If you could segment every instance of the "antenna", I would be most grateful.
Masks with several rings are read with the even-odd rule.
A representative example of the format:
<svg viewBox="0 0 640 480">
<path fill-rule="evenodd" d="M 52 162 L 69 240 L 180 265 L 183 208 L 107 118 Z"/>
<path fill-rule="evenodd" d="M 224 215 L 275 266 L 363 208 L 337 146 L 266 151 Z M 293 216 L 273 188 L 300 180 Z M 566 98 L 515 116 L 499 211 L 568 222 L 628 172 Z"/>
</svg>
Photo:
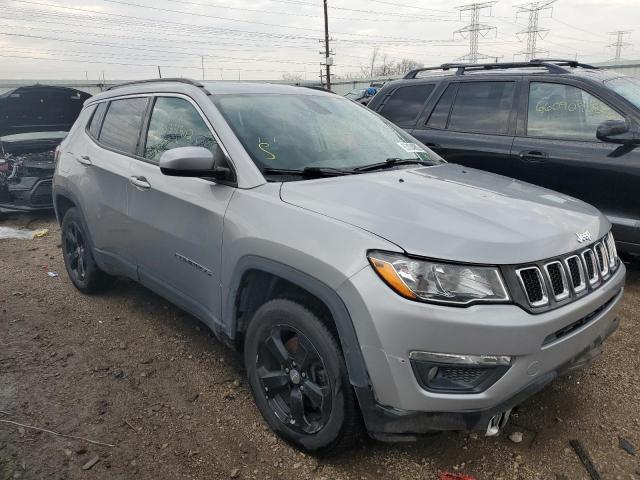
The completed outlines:
<svg viewBox="0 0 640 480">
<path fill-rule="evenodd" d="M 548 33 L 550 29 L 543 29 L 539 28 L 539 13 L 545 10 L 552 10 L 551 4 L 557 0 L 544 0 L 513 6 L 517 9 L 516 18 L 521 13 L 528 13 L 529 17 L 528 28 L 517 33 L 518 38 L 526 34 L 527 42 L 526 50 L 519 53 L 525 55 L 526 61 L 539 57 L 539 54 L 547 54 L 548 50 L 543 50 L 537 49 L 537 39 L 543 39 Z"/>
<path fill-rule="evenodd" d="M 480 12 L 484 9 L 489 8 L 497 2 L 495 1 L 487 1 L 489 2 L 475 3 L 463 5 L 457 8 L 462 16 L 463 12 L 470 12 L 471 18 L 470 24 L 454 32 L 454 39 L 457 34 L 466 39 L 469 38 L 470 52 L 456 60 L 465 60 L 471 63 L 478 63 L 479 59 L 493 58 L 497 61 L 498 57 L 494 57 L 483 54 L 479 52 L 479 36 L 486 37 L 488 33 L 496 29 L 496 27 L 480 23 Z"/>
</svg>

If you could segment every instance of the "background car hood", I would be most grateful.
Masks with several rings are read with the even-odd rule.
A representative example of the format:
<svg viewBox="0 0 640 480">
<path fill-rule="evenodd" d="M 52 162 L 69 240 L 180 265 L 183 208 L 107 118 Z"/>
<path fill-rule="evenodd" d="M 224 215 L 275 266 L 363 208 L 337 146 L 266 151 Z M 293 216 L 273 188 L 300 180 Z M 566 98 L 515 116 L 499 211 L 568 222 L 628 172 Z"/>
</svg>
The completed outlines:
<svg viewBox="0 0 640 480">
<path fill-rule="evenodd" d="M 19 87 L 4 93 L 0 95 L 0 136 L 16 134 L 27 132 L 48 131 L 68 131 L 75 121 L 83 107 L 84 102 L 91 96 L 87 93 L 67 87 L 40 85 L 36 85 Z"/>
<path fill-rule="evenodd" d="M 593 207 L 579 200 L 545 189 L 505 177 L 452 164 L 438 166 L 388 171 L 315 180 L 283 183 L 280 195 L 283 201 L 345 222 L 369 231 L 394 243 L 410 254 L 433 258 L 457 261 L 493 264 L 515 264 L 544 259 L 576 250 L 581 246 L 575 234 L 589 230 L 594 240 L 606 234 L 610 227 L 608 220 Z"/>
</svg>

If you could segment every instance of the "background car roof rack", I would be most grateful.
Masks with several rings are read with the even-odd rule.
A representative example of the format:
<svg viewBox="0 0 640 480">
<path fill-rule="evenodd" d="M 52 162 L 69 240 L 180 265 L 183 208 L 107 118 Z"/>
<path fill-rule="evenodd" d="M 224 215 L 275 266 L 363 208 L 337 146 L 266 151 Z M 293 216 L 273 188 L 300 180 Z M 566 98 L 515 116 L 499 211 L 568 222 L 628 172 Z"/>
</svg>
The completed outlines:
<svg viewBox="0 0 640 480">
<path fill-rule="evenodd" d="M 449 70 L 456 69 L 456 75 L 464 75 L 466 71 L 491 70 L 516 69 L 519 68 L 546 68 L 551 73 L 570 73 L 569 68 L 575 68 L 579 67 L 589 69 L 598 69 L 596 67 L 573 60 L 559 59 L 533 59 L 527 62 L 507 62 L 476 64 L 452 63 L 447 63 L 443 64 L 438 67 L 428 67 L 415 69 L 407 73 L 403 78 L 406 79 L 415 79 L 418 73 L 425 71 L 441 70 L 445 71 Z"/>
<path fill-rule="evenodd" d="M 189 84 L 200 88 L 204 88 L 204 85 L 202 83 L 186 78 L 154 78 L 156 79 L 151 79 L 135 81 L 121 83 L 110 87 L 106 90 L 108 91 L 127 86 L 142 84 L 151 83 L 174 82 Z"/>
</svg>

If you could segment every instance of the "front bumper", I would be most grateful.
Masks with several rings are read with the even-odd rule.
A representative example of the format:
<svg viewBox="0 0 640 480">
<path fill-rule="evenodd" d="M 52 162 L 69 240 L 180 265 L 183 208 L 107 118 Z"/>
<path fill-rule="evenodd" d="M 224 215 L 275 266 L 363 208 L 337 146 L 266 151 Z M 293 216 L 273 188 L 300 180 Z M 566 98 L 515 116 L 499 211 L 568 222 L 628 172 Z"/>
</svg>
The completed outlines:
<svg viewBox="0 0 640 480">
<path fill-rule="evenodd" d="M 600 351 L 602 342 L 619 326 L 615 311 L 623 291 L 625 269 L 622 263 L 613 276 L 603 285 L 589 295 L 561 308 L 533 316 L 515 305 L 479 305 L 467 308 L 457 308 L 417 303 L 401 298 L 384 285 L 370 268 L 365 268 L 341 287 L 339 292 L 351 314 L 371 381 L 371 389 L 357 389 L 358 397 L 370 433 L 377 437 L 400 434 L 417 434 L 435 430 L 485 429 L 491 417 L 520 403 L 568 369 L 584 366 Z M 412 369 L 409 357 L 410 351 L 422 351 L 476 355 L 507 355 L 513 357 L 512 365 L 500 379 L 483 392 L 470 394 L 429 392 L 420 386 Z M 574 323 L 578 326 L 552 342 L 544 341 L 552 334 Z M 586 324 L 579 322 L 588 317 Z"/>
<path fill-rule="evenodd" d="M 0 185 L 0 213 L 15 212 L 27 212 L 45 210 L 49 210 L 53 208 L 52 186 L 52 177 L 41 178 L 35 177 L 22 177 L 19 183 L 11 183 L 7 185 Z"/>
</svg>

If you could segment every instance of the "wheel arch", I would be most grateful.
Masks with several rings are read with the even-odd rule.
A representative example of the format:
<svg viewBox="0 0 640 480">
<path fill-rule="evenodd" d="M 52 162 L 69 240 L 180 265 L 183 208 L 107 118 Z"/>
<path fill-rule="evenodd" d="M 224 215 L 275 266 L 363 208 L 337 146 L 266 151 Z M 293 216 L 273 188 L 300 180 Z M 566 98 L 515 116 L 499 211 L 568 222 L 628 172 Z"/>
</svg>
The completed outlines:
<svg viewBox="0 0 640 480">
<path fill-rule="evenodd" d="M 369 378 L 351 317 L 344 303 L 335 290 L 316 278 L 288 265 L 265 258 L 251 255 L 242 258 L 237 264 L 226 298 L 224 316 L 227 320 L 227 332 L 237 348 L 239 346 L 252 315 L 266 301 L 280 296 L 297 300 L 303 299 L 311 303 L 305 305 L 321 316 L 324 312 L 328 317 L 341 345 L 351 384 L 355 387 L 369 387 Z M 282 290 L 289 286 L 294 287 L 286 291 Z"/>
<path fill-rule="evenodd" d="M 59 225 L 61 226 L 64 217 L 67 211 L 71 208 L 76 208 L 80 216 L 81 221 L 85 230 L 88 234 L 88 241 L 91 248 L 94 249 L 94 246 L 92 238 L 92 233 L 90 230 L 81 204 L 73 193 L 65 188 L 59 186 L 55 186 L 53 192 L 53 199 L 55 215 Z"/>
</svg>

